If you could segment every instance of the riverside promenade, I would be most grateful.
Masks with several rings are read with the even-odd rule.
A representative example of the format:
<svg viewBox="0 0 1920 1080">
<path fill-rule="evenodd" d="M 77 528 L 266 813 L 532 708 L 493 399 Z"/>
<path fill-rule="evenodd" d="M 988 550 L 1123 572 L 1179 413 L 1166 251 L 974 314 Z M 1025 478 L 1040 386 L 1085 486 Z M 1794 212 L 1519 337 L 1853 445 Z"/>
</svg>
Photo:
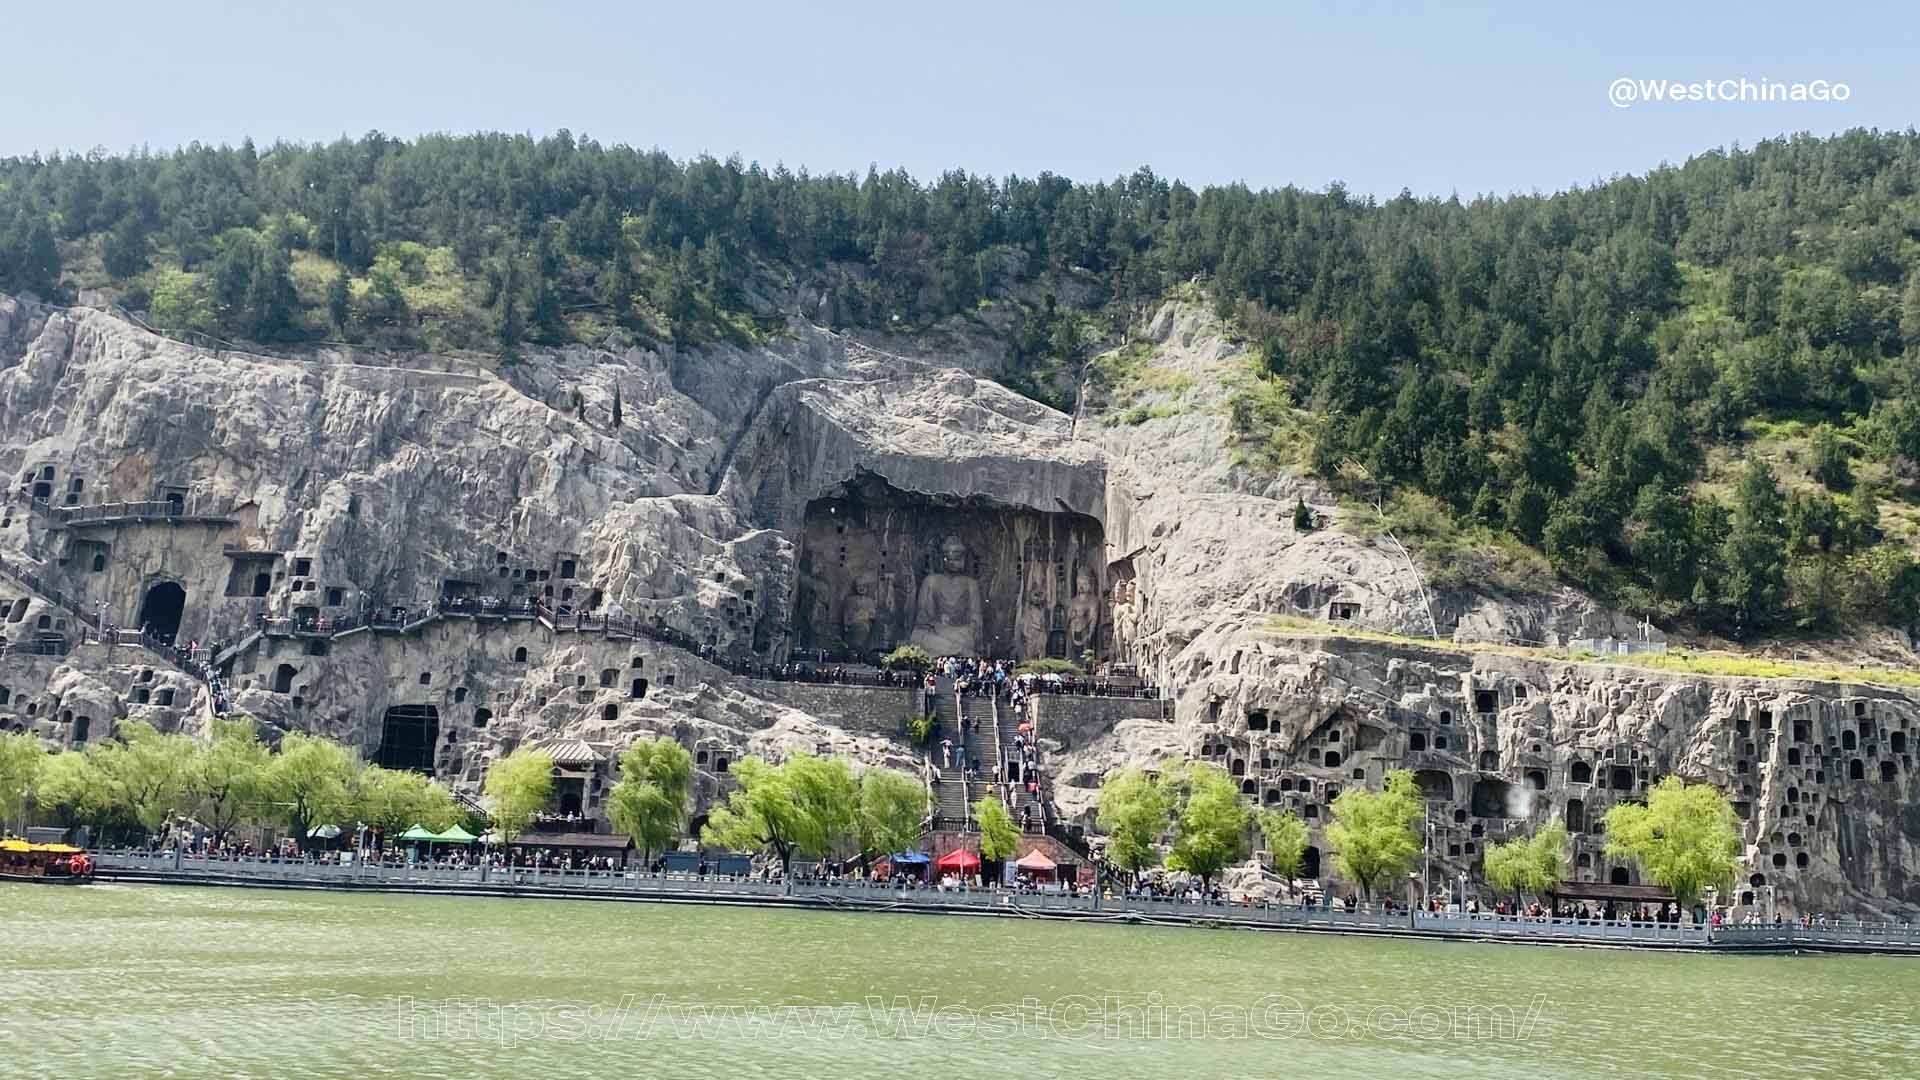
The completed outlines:
<svg viewBox="0 0 1920 1080">
<path fill-rule="evenodd" d="M 1312 907 L 1116 897 L 1108 899 L 997 889 L 902 888 L 854 880 L 797 880 L 786 884 L 747 878 L 646 872 L 637 869 L 600 871 L 517 868 L 448 868 L 294 860 L 202 859 L 165 854 L 100 852 L 92 853 L 98 880 L 129 883 L 464 896 L 699 904 L 1059 920 L 1100 923 L 1213 928 L 1672 951 L 1886 953 L 1920 956 L 1920 927 L 1900 924 L 1846 923 L 1802 928 L 1798 924 L 1717 928 L 1644 922 L 1343 910 Z"/>
</svg>

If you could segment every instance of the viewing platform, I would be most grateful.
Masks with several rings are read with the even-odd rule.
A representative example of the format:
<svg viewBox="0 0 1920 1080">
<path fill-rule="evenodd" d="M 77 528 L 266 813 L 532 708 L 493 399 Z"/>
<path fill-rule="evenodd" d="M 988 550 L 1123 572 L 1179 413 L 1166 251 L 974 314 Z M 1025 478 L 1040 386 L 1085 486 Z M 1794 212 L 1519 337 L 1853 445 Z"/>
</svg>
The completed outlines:
<svg viewBox="0 0 1920 1080">
<path fill-rule="evenodd" d="M 212 512 L 178 499 L 127 501 L 68 507 L 51 506 L 42 500 L 34 500 L 34 507 L 49 518 L 54 528 L 110 528 L 153 523 L 176 525 L 232 526 L 238 524 L 238 519 L 224 512 Z"/>
</svg>

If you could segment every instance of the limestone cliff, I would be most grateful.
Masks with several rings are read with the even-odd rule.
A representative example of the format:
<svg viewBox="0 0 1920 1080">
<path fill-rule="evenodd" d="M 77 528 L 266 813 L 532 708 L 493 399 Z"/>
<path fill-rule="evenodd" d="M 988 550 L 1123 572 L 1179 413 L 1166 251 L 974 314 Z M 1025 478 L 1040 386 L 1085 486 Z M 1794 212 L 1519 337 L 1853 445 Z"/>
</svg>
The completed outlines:
<svg viewBox="0 0 1920 1080">
<path fill-rule="evenodd" d="M 521 744 L 566 738 L 589 747 L 572 798 L 589 813 L 600 804 L 616 750 L 638 734 L 668 731 L 695 749 L 703 799 L 717 794 L 736 755 L 813 748 L 911 766 L 903 731 L 919 695 L 902 690 L 802 687 L 737 674 L 805 652 L 863 654 L 956 631 L 1017 655 L 1132 659 L 1171 692 L 1173 703 L 1049 700 L 1041 712 L 1054 800 L 1065 819 L 1087 823 L 1099 777 L 1118 764 L 1194 754 L 1230 767 L 1257 803 L 1296 805 L 1320 825 L 1333 790 L 1403 764 L 1419 769 L 1433 803 L 1441 869 L 1468 866 L 1487 841 L 1553 812 L 1588 821 L 1664 772 L 1723 783 L 1748 813 L 1750 872 L 1790 907 L 1915 906 L 1909 695 L 1865 687 L 1672 676 L 1616 667 L 1274 635 L 1275 614 L 1334 616 L 1374 629 L 1552 641 L 1624 630 L 1621 620 L 1572 593 L 1515 601 L 1470 588 L 1434 594 L 1404 550 L 1338 529 L 1294 530 L 1294 499 L 1337 513 L 1312 484 L 1263 480 L 1229 455 L 1224 402 L 1238 350 L 1203 311 L 1170 305 L 1144 327 L 1159 379 L 1140 400 L 1161 406 L 1137 424 L 1061 415 L 984 378 L 991 365 L 906 340 L 863 345 L 802 323 L 767 346 L 697 352 L 532 350 L 511 363 L 329 351 L 298 358 L 211 352 L 166 339 L 107 312 L 0 297 L 0 549 L 1 721 L 67 744 L 100 737 L 129 715 L 192 728 L 206 716 L 206 689 L 134 646 L 69 648 L 92 617 L 208 645 L 241 707 L 276 728 L 320 731 L 471 789 L 494 757 Z M 1582 878 L 1612 874 L 1590 831 L 1579 831 Z M 927 582 L 940 573 L 953 587 L 931 604 Z"/>
</svg>

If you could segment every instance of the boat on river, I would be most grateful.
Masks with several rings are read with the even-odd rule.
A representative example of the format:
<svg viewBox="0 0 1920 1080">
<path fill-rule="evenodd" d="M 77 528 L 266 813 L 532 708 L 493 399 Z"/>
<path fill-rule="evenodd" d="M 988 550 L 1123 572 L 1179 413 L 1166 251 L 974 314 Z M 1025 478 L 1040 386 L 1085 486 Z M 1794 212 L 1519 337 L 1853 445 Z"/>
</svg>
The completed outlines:
<svg viewBox="0 0 1920 1080">
<path fill-rule="evenodd" d="M 82 848 L 60 843 L 34 843 L 18 838 L 8 837 L 0 840 L 0 882 L 19 881 L 44 884 L 78 885 L 91 883 L 94 878 L 94 867 Z"/>
</svg>

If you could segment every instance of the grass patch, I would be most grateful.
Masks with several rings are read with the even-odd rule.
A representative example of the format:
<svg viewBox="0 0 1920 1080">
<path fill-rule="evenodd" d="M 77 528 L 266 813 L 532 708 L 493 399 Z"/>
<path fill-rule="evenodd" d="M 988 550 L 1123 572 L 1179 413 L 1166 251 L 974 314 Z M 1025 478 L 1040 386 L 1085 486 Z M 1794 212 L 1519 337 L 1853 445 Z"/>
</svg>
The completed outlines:
<svg viewBox="0 0 1920 1080">
<path fill-rule="evenodd" d="M 1266 629 L 1282 635 L 1338 638 L 1444 650 L 1466 654 L 1496 654 L 1528 658 L 1640 668 L 1683 674 L 1770 679 L 1795 679 L 1842 683 L 1868 683 L 1900 687 L 1920 687 L 1920 672 L 1886 668 L 1854 667 L 1803 661 L 1780 660 L 1738 654 L 1681 650 L 1625 656 L 1562 652 L 1555 649 L 1491 643 L 1467 642 L 1399 634 L 1329 623 L 1297 615 L 1271 616 Z"/>
<path fill-rule="evenodd" d="M 1558 581 L 1546 557 L 1508 534 L 1484 526 L 1459 524 L 1438 500 L 1421 492 L 1401 491 L 1389 497 L 1382 512 L 1366 501 L 1343 500 L 1339 528 L 1362 539 L 1373 539 L 1389 531 L 1417 556 L 1429 590 L 1446 591 L 1470 587 L 1487 587 L 1511 595 L 1540 595 L 1552 592 Z"/>
<path fill-rule="evenodd" d="M 1920 672 L 1897 669 L 1861 667 L 1857 668 L 1803 661 L 1790 661 L 1726 653 L 1671 650 L 1667 653 L 1597 658 L 1602 662 L 1683 673 L 1758 678 L 1791 678 L 1833 682 L 1867 682 L 1898 686 L 1920 687 Z"/>
</svg>

